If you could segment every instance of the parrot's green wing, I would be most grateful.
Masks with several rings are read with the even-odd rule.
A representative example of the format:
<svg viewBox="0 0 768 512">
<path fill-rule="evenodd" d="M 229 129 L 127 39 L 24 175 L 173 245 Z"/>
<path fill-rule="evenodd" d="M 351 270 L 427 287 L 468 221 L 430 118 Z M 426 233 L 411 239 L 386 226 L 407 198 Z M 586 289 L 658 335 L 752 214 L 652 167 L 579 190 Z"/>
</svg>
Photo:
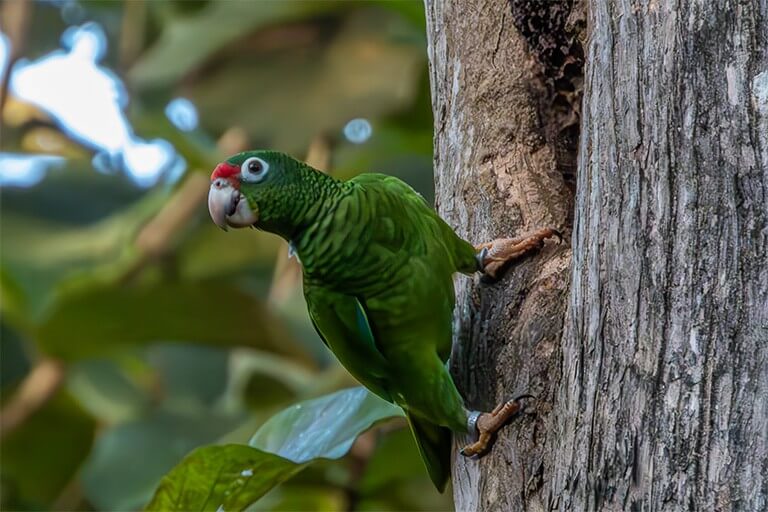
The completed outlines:
<svg viewBox="0 0 768 512">
<path fill-rule="evenodd" d="M 393 377 L 389 365 L 377 346 L 368 315 L 363 304 L 355 297 L 336 292 L 321 286 L 308 284 L 304 282 L 304 292 L 310 317 L 316 330 L 327 346 L 354 377 L 376 394 L 391 402 L 395 402 L 386 383 Z M 431 479 L 440 492 L 443 491 L 450 476 L 450 465 L 451 433 L 450 429 L 439 426 L 406 411 L 407 417 L 419 449 Z"/>
<path fill-rule="evenodd" d="M 386 386 L 388 375 L 387 362 L 376 347 L 373 335 L 364 310 L 357 298 L 336 292 L 321 286 L 308 284 L 304 282 L 304 293 L 310 318 L 316 330 L 324 342 L 353 376 L 372 391 L 386 400 L 394 402 Z"/>
</svg>

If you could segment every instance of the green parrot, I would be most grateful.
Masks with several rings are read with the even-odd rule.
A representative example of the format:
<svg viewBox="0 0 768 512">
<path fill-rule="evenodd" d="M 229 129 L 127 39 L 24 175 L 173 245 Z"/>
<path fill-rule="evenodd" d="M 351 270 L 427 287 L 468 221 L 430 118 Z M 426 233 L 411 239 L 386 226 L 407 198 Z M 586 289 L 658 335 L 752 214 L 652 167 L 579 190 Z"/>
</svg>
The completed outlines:
<svg viewBox="0 0 768 512">
<path fill-rule="evenodd" d="M 452 318 L 455 300 L 453 274 L 482 271 L 493 277 L 509 262 L 541 247 L 545 239 L 561 235 L 552 229 L 543 229 L 521 239 L 500 239 L 475 247 L 455 234 L 418 193 L 398 178 L 380 174 L 361 174 L 347 181 L 338 180 L 284 154 L 265 150 L 239 153 L 218 165 L 212 173 L 208 204 L 212 220 L 225 231 L 228 227 L 253 227 L 273 233 L 287 240 L 303 268 L 303 288 L 311 321 L 323 341 L 343 365 L 362 384 L 382 398 L 403 408 L 431 479 L 441 492 L 449 479 L 452 432 L 472 434 L 478 440 L 461 450 L 467 456 L 484 453 L 489 447 L 492 435 L 522 407 L 522 396 L 504 403 L 488 414 L 467 410 L 446 366 L 452 343 Z"/>
</svg>

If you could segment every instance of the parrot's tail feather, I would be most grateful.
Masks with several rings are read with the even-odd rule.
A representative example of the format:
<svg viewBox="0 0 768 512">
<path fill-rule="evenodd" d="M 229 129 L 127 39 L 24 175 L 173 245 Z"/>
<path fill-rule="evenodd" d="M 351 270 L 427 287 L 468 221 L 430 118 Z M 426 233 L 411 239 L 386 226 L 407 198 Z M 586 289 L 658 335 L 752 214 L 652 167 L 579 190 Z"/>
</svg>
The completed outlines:
<svg viewBox="0 0 768 512">
<path fill-rule="evenodd" d="M 439 492 L 443 493 L 451 474 L 451 461 L 452 433 L 450 429 L 435 424 L 412 414 L 408 413 L 407 418 L 417 444 L 420 453 L 432 481 Z"/>
</svg>

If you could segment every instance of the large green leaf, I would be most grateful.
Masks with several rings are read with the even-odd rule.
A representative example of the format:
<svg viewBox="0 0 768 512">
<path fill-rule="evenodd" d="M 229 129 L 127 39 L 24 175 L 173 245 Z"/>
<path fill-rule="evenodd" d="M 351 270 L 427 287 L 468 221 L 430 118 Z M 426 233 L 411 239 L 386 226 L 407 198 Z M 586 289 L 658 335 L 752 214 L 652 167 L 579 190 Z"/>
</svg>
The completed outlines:
<svg viewBox="0 0 768 512">
<path fill-rule="evenodd" d="M 226 511 L 243 510 L 275 486 L 301 470 L 303 466 L 274 455 L 243 445 L 230 444 L 221 446 L 209 446 L 197 449 L 188 456 L 162 480 L 154 496 L 146 509 L 150 511 L 211 511 L 222 510 Z"/>
<path fill-rule="evenodd" d="M 364 388 L 357 387 L 339 391 L 316 399 L 305 401 L 288 408 L 272 417 L 256 432 L 249 443 L 252 446 L 281 456 L 297 463 L 303 463 L 316 458 L 339 458 L 345 455 L 358 435 L 380 420 L 402 415 L 402 409 L 374 395 Z"/>
<path fill-rule="evenodd" d="M 196 450 L 186 458 L 163 479 L 149 505 L 147 510 L 242 510 L 276 486 L 289 478 L 314 459 L 322 458 L 333 459 L 340 458 L 348 452 L 357 436 L 379 421 L 403 414 L 399 408 L 377 397 L 361 387 L 344 390 L 319 398 L 299 403 L 279 413 L 266 422 L 253 437 L 249 446 L 237 445 L 210 446 Z"/>
<path fill-rule="evenodd" d="M 48 353 L 64 359 L 73 359 L 103 354 L 120 347 L 162 341 L 186 341 L 228 346 L 235 345 L 249 346 L 306 360 L 306 356 L 272 315 L 268 313 L 262 302 L 232 286 L 219 283 L 158 283 L 144 286 L 107 286 L 86 288 L 67 293 L 58 299 L 37 330 L 36 339 Z"/>
</svg>

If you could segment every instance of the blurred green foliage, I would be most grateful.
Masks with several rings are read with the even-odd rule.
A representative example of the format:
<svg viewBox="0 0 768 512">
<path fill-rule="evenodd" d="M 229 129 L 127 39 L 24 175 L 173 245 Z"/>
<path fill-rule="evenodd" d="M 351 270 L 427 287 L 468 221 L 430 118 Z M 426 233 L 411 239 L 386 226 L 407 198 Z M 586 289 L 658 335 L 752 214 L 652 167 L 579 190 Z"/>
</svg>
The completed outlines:
<svg viewBox="0 0 768 512">
<path fill-rule="evenodd" d="M 2 435 L 1 509 L 14 510 L 216 510 L 221 504 L 225 510 L 450 510 L 450 493 L 440 496 L 432 486 L 404 423 L 396 418 L 398 410 L 361 390 L 325 349 L 306 317 L 296 266 L 285 265 L 285 247 L 276 237 L 251 230 L 223 233 L 209 221 L 200 182 L 231 147 L 271 147 L 303 157 L 313 142 L 324 141 L 330 151 L 329 171 L 346 178 L 364 170 L 398 175 L 431 199 L 432 128 L 422 1 L 125 1 L 88 0 L 78 3 L 81 21 L 97 21 L 107 33 L 109 47 L 105 65 L 122 76 L 130 96 L 127 114 L 138 136 L 168 139 L 189 165 L 180 182 L 142 190 L 121 174 L 99 174 L 91 164 L 91 150 L 66 136 L 45 114 L 10 98 L 3 112 L 2 151 L 60 154 L 68 160 L 33 187 L 3 189 L 0 215 L 0 381 L 4 411 L 11 406 L 32 369 L 47 357 L 64 362 L 65 371 L 54 392 L 15 429 Z M 57 48 L 70 2 L 37 2 L 29 5 L 30 24 L 22 34 L 23 56 L 34 59 Z M 180 133 L 162 114 L 170 98 L 188 97 L 199 109 L 200 125 L 194 132 Z M 374 135 L 362 145 L 345 140 L 341 128 L 353 118 L 368 119 Z"/>
</svg>

